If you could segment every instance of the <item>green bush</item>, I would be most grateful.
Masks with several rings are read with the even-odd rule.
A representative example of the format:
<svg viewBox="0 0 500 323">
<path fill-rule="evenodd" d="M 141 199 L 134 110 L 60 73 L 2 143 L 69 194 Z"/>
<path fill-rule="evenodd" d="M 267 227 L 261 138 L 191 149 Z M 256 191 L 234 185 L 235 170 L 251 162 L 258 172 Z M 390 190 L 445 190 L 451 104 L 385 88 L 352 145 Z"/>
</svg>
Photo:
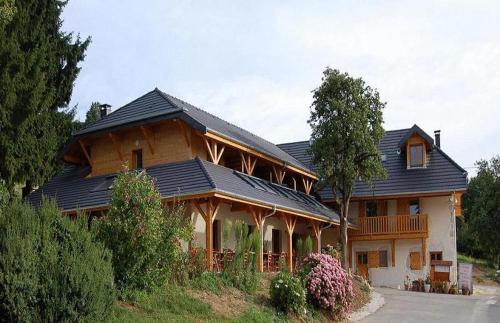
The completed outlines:
<svg viewBox="0 0 500 323">
<path fill-rule="evenodd" d="M 78 321 L 89 322 L 106 320 L 111 312 L 114 299 L 114 289 L 110 254 L 101 243 L 95 242 L 91 233 L 87 231 L 85 219 L 72 220 L 61 214 L 54 202 L 45 199 L 37 212 L 29 205 L 14 201 L 0 209 L 0 321 L 17 322 L 73 322 Z"/>
<path fill-rule="evenodd" d="M 272 304 L 279 310 L 286 313 L 292 312 L 299 315 L 303 315 L 305 311 L 306 301 L 306 295 L 305 290 L 299 278 L 293 276 L 287 272 L 279 272 L 272 280 L 270 286 L 270 296 Z"/>
<path fill-rule="evenodd" d="M 236 242 L 234 258 L 233 259 L 224 270 L 222 274 L 227 281 L 231 282 L 234 287 L 248 293 L 254 292 L 258 286 L 260 277 L 257 272 L 256 256 L 258 254 L 260 243 L 260 234 L 256 231 L 249 234 L 248 227 L 243 221 L 237 220 L 236 219 L 234 227 L 235 240 Z"/>
<path fill-rule="evenodd" d="M 162 285 L 168 280 L 182 279 L 182 277 L 172 275 L 174 271 L 178 273 L 185 269 L 180 268 L 182 253 L 181 240 L 191 240 L 192 230 L 189 219 L 186 215 L 186 207 L 182 204 L 176 203 L 171 207 L 164 208 L 162 204 L 160 194 L 155 187 L 153 180 L 143 172 L 125 170 L 115 179 L 111 196 L 111 207 L 105 217 L 97 221 L 96 229 L 98 236 L 113 253 L 112 261 L 115 274 L 115 279 L 118 289 L 121 293 L 128 289 L 151 290 Z"/>
</svg>

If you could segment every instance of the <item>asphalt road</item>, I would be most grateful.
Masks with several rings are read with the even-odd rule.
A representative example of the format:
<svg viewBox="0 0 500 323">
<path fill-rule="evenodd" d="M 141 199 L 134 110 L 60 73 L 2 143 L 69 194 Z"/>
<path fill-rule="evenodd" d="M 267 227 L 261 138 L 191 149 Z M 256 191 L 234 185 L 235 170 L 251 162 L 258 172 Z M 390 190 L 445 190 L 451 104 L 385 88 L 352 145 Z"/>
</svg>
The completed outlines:
<svg viewBox="0 0 500 323">
<path fill-rule="evenodd" d="M 438 322 L 442 323 L 449 322 L 500 322 L 500 295 L 493 296 L 489 295 L 471 296 L 432 294 L 402 291 L 384 288 L 376 288 L 376 291 L 382 294 L 385 299 L 385 305 L 376 312 L 368 316 L 359 322 Z"/>
</svg>

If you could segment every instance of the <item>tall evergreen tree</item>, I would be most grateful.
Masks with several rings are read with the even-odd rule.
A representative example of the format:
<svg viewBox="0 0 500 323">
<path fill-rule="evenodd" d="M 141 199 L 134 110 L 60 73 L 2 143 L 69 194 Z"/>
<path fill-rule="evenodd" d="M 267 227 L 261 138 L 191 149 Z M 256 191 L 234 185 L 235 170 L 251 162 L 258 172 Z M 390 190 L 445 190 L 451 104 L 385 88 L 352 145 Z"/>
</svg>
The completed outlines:
<svg viewBox="0 0 500 323">
<path fill-rule="evenodd" d="M 79 37 L 61 30 L 62 22 L 61 13 L 68 1 L 48 0 L 0 0 L 4 2 L 7 20 L 2 19 L 3 26 L 0 27 L 0 177 L 11 191 L 16 183 L 26 182 L 28 186 L 40 184 L 55 172 L 57 165 L 56 154 L 70 135 L 73 125 L 74 111 L 67 108 L 72 92 L 74 82 L 80 70 L 77 64 L 84 59 L 84 53 L 90 42 L 90 38 L 83 40 Z"/>
<path fill-rule="evenodd" d="M 100 109 L 101 104 L 100 103 L 96 101 L 97 102 L 92 102 L 92 103 L 89 109 L 86 114 L 86 118 L 84 124 L 85 127 L 95 122 L 101 118 L 101 114 Z"/>
</svg>

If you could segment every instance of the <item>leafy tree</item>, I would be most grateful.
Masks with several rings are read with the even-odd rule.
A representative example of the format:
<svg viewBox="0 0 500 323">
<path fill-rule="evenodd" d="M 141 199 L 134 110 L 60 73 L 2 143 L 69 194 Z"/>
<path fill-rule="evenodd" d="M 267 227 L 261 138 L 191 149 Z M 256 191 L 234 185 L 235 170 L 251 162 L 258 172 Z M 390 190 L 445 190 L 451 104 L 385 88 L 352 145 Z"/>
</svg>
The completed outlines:
<svg viewBox="0 0 500 323">
<path fill-rule="evenodd" d="M 71 133 L 74 111 L 67 108 L 73 88 L 74 82 L 80 70 L 78 63 L 82 61 L 90 39 L 83 40 L 61 30 L 62 23 L 61 12 L 68 1 L 49 0 L 45 1 L 31 0 L 0 0 L 0 13 L 1 17 L 0 38 L 0 178 L 4 179 L 10 192 L 16 183 L 27 182 L 27 187 L 39 184 L 54 173 L 58 166 L 56 154 Z"/>
<path fill-rule="evenodd" d="M 500 269 L 500 231 L 497 229 L 500 228 L 500 156 L 496 156 L 489 161 L 483 160 L 476 162 L 478 169 L 477 176 L 471 179 L 466 193 L 463 198 L 463 202 L 465 223 L 460 226 L 458 236 L 460 245 L 464 242 L 472 242 L 472 247 L 469 246 L 469 251 L 475 252 L 479 249 L 480 253 L 494 263 Z"/>
<path fill-rule="evenodd" d="M 170 208 L 164 208 L 161 201 L 160 194 L 154 185 L 153 180 L 143 172 L 124 170 L 114 181 L 111 197 L 111 207 L 106 216 L 99 221 L 96 227 L 98 236 L 113 253 L 112 259 L 116 283 L 120 292 L 127 292 L 133 290 L 151 290 L 160 286 L 170 278 L 172 270 L 178 262 L 182 251 L 180 240 L 191 240 L 192 232 L 190 218 L 186 216 L 186 210 L 183 204 L 176 204 Z"/>
<path fill-rule="evenodd" d="M 321 180 L 320 186 L 328 186 L 332 191 L 335 200 L 340 209 L 340 241 L 343 251 L 343 267 L 348 268 L 347 246 L 347 216 L 355 182 L 359 179 L 369 183 L 376 177 L 385 177 L 385 172 L 377 146 L 384 133 L 382 111 L 386 104 L 380 100 L 378 92 L 365 84 L 361 78 L 356 79 L 345 73 L 341 73 L 337 70 L 328 68 L 323 72 L 322 84 L 314 90 L 309 123 L 312 129 L 312 140 L 311 149 Z"/>
</svg>

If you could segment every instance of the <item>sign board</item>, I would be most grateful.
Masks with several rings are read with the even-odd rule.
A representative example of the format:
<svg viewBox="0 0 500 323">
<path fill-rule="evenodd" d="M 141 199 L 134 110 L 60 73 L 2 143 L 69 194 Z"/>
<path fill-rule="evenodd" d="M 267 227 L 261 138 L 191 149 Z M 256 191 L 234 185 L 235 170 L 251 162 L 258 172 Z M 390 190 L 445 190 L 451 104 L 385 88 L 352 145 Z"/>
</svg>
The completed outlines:
<svg viewBox="0 0 500 323">
<path fill-rule="evenodd" d="M 465 287 L 472 291 L 472 268 L 473 270 L 472 264 L 460 263 L 459 264 L 459 288 L 461 288 Z"/>
</svg>

